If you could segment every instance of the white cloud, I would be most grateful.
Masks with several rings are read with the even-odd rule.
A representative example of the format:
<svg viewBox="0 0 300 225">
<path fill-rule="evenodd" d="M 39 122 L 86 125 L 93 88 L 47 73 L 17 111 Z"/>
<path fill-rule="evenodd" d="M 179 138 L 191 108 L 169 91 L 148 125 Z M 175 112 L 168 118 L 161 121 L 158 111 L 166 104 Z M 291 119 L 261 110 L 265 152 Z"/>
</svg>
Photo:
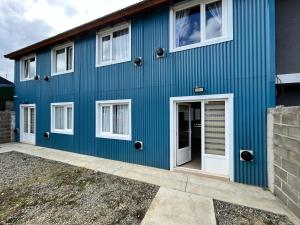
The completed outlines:
<svg viewBox="0 0 300 225">
<path fill-rule="evenodd" d="M 97 18 L 140 1 L 141 0 L 74 0 L 72 1 L 64 0 L 1 0 L 0 5 L 0 52 L 1 56 L 0 63 L 0 76 L 7 74 L 9 79 L 13 81 L 13 62 L 3 58 L 2 55 L 51 36 L 67 30 Z"/>
</svg>

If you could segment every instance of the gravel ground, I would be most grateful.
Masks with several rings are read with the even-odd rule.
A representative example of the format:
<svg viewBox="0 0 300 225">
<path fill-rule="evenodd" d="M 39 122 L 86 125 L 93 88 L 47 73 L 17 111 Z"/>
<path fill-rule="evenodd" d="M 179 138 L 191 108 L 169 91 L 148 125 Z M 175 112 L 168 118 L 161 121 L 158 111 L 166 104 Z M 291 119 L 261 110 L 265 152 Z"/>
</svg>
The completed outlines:
<svg viewBox="0 0 300 225">
<path fill-rule="evenodd" d="M 214 204 L 217 222 L 218 225 L 293 225 L 286 216 L 279 215 L 261 210 L 251 208 L 220 201 L 214 199 Z"/>
<path fill-rule="evenodd" d="M 73 225 L 116 224 L 140 224 L 151 203 L 157 192 L 159 187 L 90 170 L 15 152 L 9 152 L 0 154 L 0 225 L 8 224 L 23 225 Z"/>
</svg>

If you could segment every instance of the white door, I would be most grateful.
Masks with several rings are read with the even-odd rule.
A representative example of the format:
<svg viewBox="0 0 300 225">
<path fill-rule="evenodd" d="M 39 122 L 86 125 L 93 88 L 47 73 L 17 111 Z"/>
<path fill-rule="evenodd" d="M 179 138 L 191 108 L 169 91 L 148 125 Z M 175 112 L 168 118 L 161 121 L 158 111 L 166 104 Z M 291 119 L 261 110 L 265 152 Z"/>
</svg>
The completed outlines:
<svg viewBox="0 0 300 225">
<path fill-rule="evenodd" d="M 21 105 L 20 112 L 20 142 L 22 142 L 32 144 L 34 145 L 35 143 L 35 128 L 36 130 L 35 120 L 36 114 L 35 109 L 35 105 Z"/>
<path fill-rule="evenodd" d="M 178 104 L 177 111 L 177 152 L 176 156 L 177 162 L 177 166 L 179 166 L 186 163 L 191 161 L 191 108 L 189 104 Z"/>
<path fill-rule="evenodd" d="M 218 100 L 214 101 L 204 101 L 202 105 L 202 120 L 204 124 L 202 131 L 202 140 L 204 140 L 202 143 L 202 169 L 207 172 L 228 176 L 229 176 L 229 163 L 228 140 L 229 140 L 227 131 L 228 129 L 228 102 L 225 100 Z"/>
</svg>

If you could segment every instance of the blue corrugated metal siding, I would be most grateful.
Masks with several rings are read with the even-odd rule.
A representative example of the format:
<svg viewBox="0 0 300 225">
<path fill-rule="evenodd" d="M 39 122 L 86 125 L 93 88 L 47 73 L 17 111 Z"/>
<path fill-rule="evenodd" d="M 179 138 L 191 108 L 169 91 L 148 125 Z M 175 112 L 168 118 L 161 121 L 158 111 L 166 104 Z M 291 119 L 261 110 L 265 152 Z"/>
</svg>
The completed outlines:
<svg viewBox="0 0 300 225">
<path fill-rule="evenodd" d="M 143 60 L 143 66 L 135 67 L 132 62 L 97 68 L 95 66 L 95 34 L 85 36 L 75 40 L 75 72 L 71 74 L 51 77 L 49 82 L 44 81 L 43 77 L 50 75 L 50 49 L 37 53 L 37 73 L 43 78 L 39 81 L 19 82 L 19 61 L 15 64 L 17 104 L 25 100 L 37 104 L 37 132 L 36 141 L 37 145 L 56 148 L 75 152 L 168 169 L 169 165 L 169 98 L 173 96 L 185 96 L 194 95 L 193 88 L 197 85 L 205 86 L 206 94 L 234 93 L 234 152 L 235 180 L 239 182 L 266 186 L 266 108 L 274 105 L 274 88 L 273 53 L 271 49 L 273 40 L 267 31 L 273 31 L 270 25 L 273 19 L 273 1 L 269 0 L 233 0 L 234 37 L 233 41 L 169 54 L 163 59 L 156 59 L 155 50 L 159 47 L 169 48 L 169 9 L 165 7 L 148 14 L 134 18 L 132 22 L 132 59 L 141 56 Z M 95 138 L 95 100 L 113 100 L 115 99 L 132 99 L 132 141 L 123 141 Z M 74 101 L 75 114 L 74 135 L 51 134 L 50 140 L 45 140 L 42 136 L 43 132 L 50 131 L 50 102 Z M 239 160 L 239 149 L 250 149 L 254 151 L 255 160 L 251 163 L 244 163 Z M 133 144 L 135 140 L 142 140 L 145 148 L 140 152 L 135 151 Z M 15 109 L 19 111 L 18 104 Z"/>
</svg>

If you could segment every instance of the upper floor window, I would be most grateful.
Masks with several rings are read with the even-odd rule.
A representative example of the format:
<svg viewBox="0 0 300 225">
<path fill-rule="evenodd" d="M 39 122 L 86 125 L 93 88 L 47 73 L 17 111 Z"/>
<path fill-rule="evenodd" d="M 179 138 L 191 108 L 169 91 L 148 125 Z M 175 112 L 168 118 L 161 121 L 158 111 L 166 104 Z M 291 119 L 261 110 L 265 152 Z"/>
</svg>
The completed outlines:
<svg viewBox="0 0 300 225">
<path fill-rule="evenodd" d="M 51 67 L 52 71 L 52 75 L 57 75 L 65 73 L 73 72 L 74 70 L 74 45 L 73 42 L 58 46 L 52 49 L 52 63 Z"/>
<path fill-rule="evenodd" d="M 36 55 L 31 55 L 26 57 L 25 57 L 21 59 L 20 65 L 20 69 L 21 81 L 30 80 L 34 79 L 34 78 L 36 75 Z"/>
<path fill-rule="evenodd" d="M 72 135 L 73 133 L 74 107 L 74 103 L 72 102 L 68 102 L 66 103 L 52 103 L 51 106 L 51 132 L 54 133 L 67 134 Z"/>
<path fill-rule="evenodd" d="M 171 9 L 170 16 L 170 26 L 171 30 L 170 35 L 171 51 L 177 51 L 214 44 L 226 41 L 232 40 L 232 0 L 195 0 L 191 1 L 187 1 L 177 4 Z"/>
<path fill-rule="evenodd" d="M 131 60 L 131 29 L 130 24 L 126 24 L 128 23 L 109 29 L 101 31 L 97 34 L 96 39 L 97 46 L 96 53 L 96 66 L 103 66 L 118 63 L 129 61 Z"/>
</svg>

